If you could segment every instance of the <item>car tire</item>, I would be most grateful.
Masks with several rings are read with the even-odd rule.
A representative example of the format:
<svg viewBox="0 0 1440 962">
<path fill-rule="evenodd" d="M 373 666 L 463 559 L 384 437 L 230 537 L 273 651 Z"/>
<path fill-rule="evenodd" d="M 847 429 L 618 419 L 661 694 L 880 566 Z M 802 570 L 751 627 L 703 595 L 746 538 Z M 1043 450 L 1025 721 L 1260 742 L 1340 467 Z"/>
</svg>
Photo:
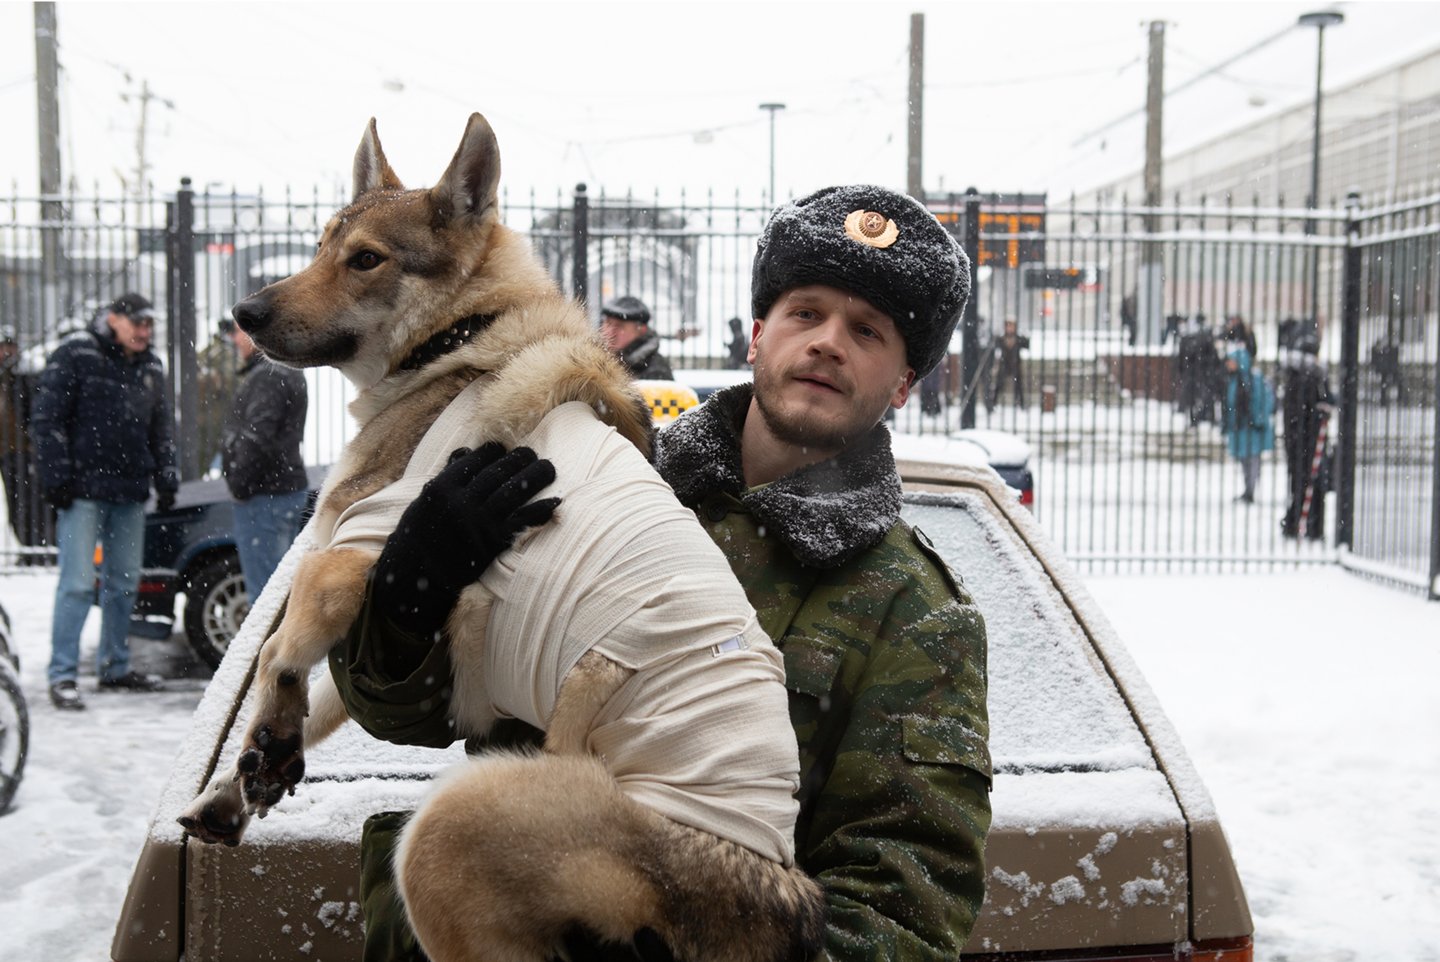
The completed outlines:
<svg viewBox="0 0 1440 962">
<path fill-rule="evenodd" d="M 0 815 L 8 811 L 21 781 L 28 751 L 29 723 L 27 707 L 16 673 L 8 661 L 0 656 Z"/>
<path fill-rule="evenodd" d="M 207 560 L 187 578 L 187 597 L 184 615 L 185 634 L 192 649 L 199 658 L 213 669 L 217 667 L 249 611 L 250 604 L 237 554 L 223 553 Z"/>
</svg>

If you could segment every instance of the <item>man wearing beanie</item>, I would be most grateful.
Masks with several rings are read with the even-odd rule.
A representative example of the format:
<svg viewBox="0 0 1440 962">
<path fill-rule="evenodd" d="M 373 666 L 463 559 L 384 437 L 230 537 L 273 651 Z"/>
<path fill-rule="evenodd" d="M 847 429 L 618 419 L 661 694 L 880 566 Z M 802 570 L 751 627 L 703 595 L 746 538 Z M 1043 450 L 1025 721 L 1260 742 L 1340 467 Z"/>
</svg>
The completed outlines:
<svg viewBox="0 0 1440 962">
<path fill-rule="evenodd" d="M 633 296 L 625 295 L 606 302 L 600 312 L 602 338 L 636 379 L 669 380 L 674 377 L 667 359 L 659 352 L 660 342 L 658 335 L 649 328 L 650 311 L 643 301 Z"/>
<path fill-rule="evenodd" d="M 58 577 L 52 623 L 52 656 L 47 673 L 52 703 L 61 711 L 85 708 L 77 687 L 81 633 L 95 594 L 95 552 L 97 544 L 104 550 L 99 573 L 100 642 L 97 654 L 98 689 L 102 691 L 150 692 L 160 687 L 159 679 L 130 670 L 127 638 L 143 559 L 144 506 L 153 485 L 161 511 L 173 505 L 178 485 L 172 418 L 165 392 L 165 372 L 151 345 L 155 316 L 150 301 L 136 293 L 126 293 L 98 315 L 90 329 L 67 338 L 50 357 L 39 381 L 32 422 L 41 480 L 48 500 L 57 510 Z"/>
<path fill-rule="evenodd" d="M 923 535 L 900 519 L 901 486 L 883 416 L 906 403 L 913 385 L 940 362 L 970 291 L 969 261 L 947 231 L 918 203 L 883 187 L 855 186 L 825 189 L 775 211 L 759 242 L 752 270 L 752 332 L 749 350 L 755 381 L 722 390 L 659 433 L 654 465 L 724 552 L 766 630 L 784 654 L 791 720 L 800 746 L 801 779 L 796 862 L 823 885 L 828 909 L 824 959 L 954 960 L 966 943 L 984 897 L 984 844 L 990 823 L 985 627 L 973 601 Z M 405 679 L 386 677 L 372 651 L 425 643 L 398 633 L 370 598 L 347 647 L 358 656 L 336 675 L 353 718 L 383 714 L 393 732 Z M 367 823 L 362 862 L 367 946 L 399 958 L 424 958 L 408 932 L 385 867 L 401 817 L 391 814 Z M 651 932 L 641 932 L 632 945 L 603 944 L 578 933 L 569 947 L 571 959 L 670 959 Z M 538 734 L 514 724 L 491 735 L 492 744 L 538 743 Z M 434 686 L 416 685 L 413 717 L 434 716 Z M 405 739 L 428 745 L 436 734 L 409 728 Z M 453 595 L 430 599 L 443 614 L 455 603 Z M 389 700 L 380 705 L 364 693 L 384 690 Z"/>
</svg>

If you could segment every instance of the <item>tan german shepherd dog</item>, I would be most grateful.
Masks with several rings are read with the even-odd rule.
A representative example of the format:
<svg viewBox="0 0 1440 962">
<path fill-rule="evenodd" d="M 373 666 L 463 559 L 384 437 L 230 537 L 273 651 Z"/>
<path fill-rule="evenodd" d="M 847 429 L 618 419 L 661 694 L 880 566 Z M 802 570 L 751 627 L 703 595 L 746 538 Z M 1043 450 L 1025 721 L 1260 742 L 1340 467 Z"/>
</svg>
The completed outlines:
<svg viewBox="0 0 1440 962">
<path fill-rule="evenodd" d="M 523 237 L 500 225 L 497 198 L 499 151 L 491 126 L 476 112 L 448 169 L 432 189 L 406 190 L 385 159 L 372 118 L 354 160 L 354 200 L 328 223 L 312 264 L 235 306 L 235 318 L 271 359 L 296 367 L 334 365 L 362 390 L 351 409 L 361 427 L 325 483 L 311 531 L 330 532 L 341 512 L 399 479 L 428 427 L 465 388 L 482 377 L 485 419 L 476 438 L 515 446 L 552 408 L 579 399 L 648 456 L 652 432 L 648 410 L 615 357 L 596 338 L 582 307 L 561 295 Z M 621 943 L 649 927 L 685 960 L 800 960 L 818 952 L 824 926 L 820 888 L 799 869 L 663 815 L 622 792 L 604 761 L 586 750 L 587 728 L 632 672 L 592 649 L 563 680 L 542 752 L 487 755 L 442 778 L 403 836 L 396 858 L 397 880 L 420 944 L 434 960 L 547 960 L 577 926 Z M 219 775 L 180 820 L 186 831 L 202 841 L 238 844 L 250 814 L 263 814 L 304 776 L 303 745 L 323 739 L 345 721 L 344 709 L 327 675 L 310 698 L 308 677 L 359 615 L 368 572 L 379 552 L 321 544 L 301 559 L 282 620 L 260 649 L 252 692 L 256 705 L 235 768 Z M 476 672 L 489 612 L 471 585 L 449 622 L 458 704 L 465 674 Z M 466 719 L 457 703 L 457 730 L 473 735 L 494 718 Z M 448 338 L 462 346 L 437 353 L 432 348 Z M 794 738 L 787 723 L 775 739 Z"/>
</svg>

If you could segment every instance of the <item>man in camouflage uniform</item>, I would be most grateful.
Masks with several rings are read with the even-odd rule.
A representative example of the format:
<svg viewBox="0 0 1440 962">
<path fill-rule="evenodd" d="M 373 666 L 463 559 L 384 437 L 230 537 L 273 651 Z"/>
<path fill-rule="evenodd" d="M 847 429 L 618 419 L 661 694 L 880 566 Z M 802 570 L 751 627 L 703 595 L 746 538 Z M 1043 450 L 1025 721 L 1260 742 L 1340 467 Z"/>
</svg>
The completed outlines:
<svg viewBox="0 0 1440 962">
<path fill-rule="evenodd" d="M 954 960 L 965 944 L 984 897 L 983 845 L 990 824 L 985 626 L 971 599 L 923 537 L 900 520 L 901 488 L 882 415 L 905 404 L 914 383 L 940 361 L 969 292 L 969 264 L 957 244 L 922 206 L 878 186 L 827 189 L 776 210 L 760 241 L 752 275 L 754 384 L 727 388 L 677 421 L 659 436 L 655 465 L 724 551 L 765 628 L 783 653 L 802 770 L 795 857 L 824 887 L 828 915 L 824 959 Z M 415 594 L 405 579 L 375 578 L 358 628 L 332 655 L 332 667 L 353 715 L 371 732 L 392 741 L 447 746 L 446 696 L 428 680 L 449 677 L 448 653 L 430 629 L 454 602 L 455 592 Z M 362 872 L 368 959 L 423 958 L 406 925 L 390 879 L 388 854 L 404 813 L 388 813 L 367 823 Z M 455 511 L 454 492 L 439 492 L 409 512 L 385 552 L 425 559 L 408 541 L 445 529 L 438 504 Z M 573 959 L 668 959 L 669 952 L 644 931 L 633 946 L 599 945 L 579 933 L 568 947 Z M 538 734 L 504 722 L 487 744 L 536 743 Z M 471 563 L 487 564 L 496 546 L 476 546 Z"/>
</svg>

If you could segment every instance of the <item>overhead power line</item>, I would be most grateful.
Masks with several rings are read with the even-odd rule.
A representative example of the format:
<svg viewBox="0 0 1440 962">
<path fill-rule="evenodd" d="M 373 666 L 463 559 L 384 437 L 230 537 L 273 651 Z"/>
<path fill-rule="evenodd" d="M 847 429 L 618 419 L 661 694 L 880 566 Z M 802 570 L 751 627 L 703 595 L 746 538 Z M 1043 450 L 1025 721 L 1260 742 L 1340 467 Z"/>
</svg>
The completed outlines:
<svg viewBox="0 0 1440 962">
<path fill-rule="evenodd" d="M 1168 98 L 1177 95 L 1201 81 L 1217 74 L 1236 62 L 1258 51 L 1284 36 L 1295 28 L 1296 24 L 1289 24 L 1281 30 L 1223 61 L 1205 70 L 1176 87 L 1165 92 L 1164 97 Z M 1081 146 L 1089 140 L 1146 113 L 1146 108 L 1141 106 L 1082 135 L 1071 144 L 1072 148 Z"/>
</svg>

